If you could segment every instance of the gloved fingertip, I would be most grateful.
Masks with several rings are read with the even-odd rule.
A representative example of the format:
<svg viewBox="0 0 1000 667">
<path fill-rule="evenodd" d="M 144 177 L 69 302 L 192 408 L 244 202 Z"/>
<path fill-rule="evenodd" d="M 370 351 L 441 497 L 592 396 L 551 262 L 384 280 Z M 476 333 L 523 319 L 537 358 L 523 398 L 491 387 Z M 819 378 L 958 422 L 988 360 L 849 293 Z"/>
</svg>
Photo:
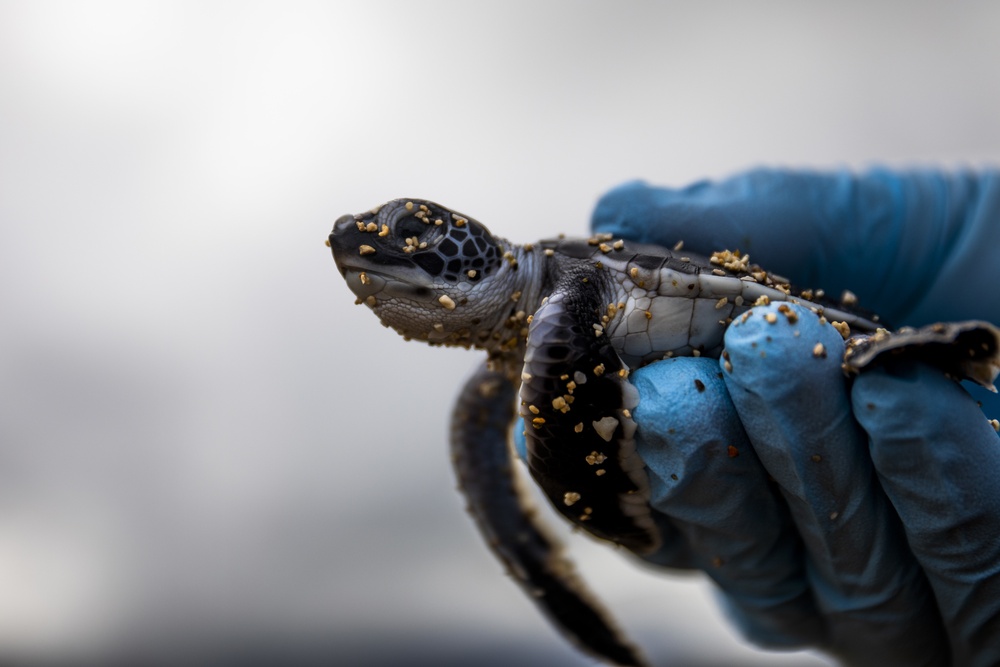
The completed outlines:
<svg viewBox="0 0 1000 667">
<path fill-rule="evenodd" d="M 1000 451 L 997 447 L 997 435 L 974 400 L 960 385 L 932 367 L 915 361 L 900 360 L 863 371 L 852 387 L 852 401 L 857 419 L 869 435 L 873 459 L 881 474 L 918 475 L 922 486 L 926 485 L 938 492 L 960 490 L 937 476 L 948 470 L 951 475 L 961 474 L 965 477 L 981 477 L 990 466 L 1000 476 Z"/>
<path fill-rule="evenodd" d="M 730 425 L 739 430 L 738 436 L 743 437 L 736 413 L 714 360 L 706 357 L 677 357 L 645 366 L 632 372 L 629 379 L 640 392 L 641 401 L 634 411 L 637 422 L 648 421 L 651 427 L 657 424 L 664 425 L 664 419 L 675 420 L 684 424 L 711 419 L 717 429 L 726 428 Z"/>
<path fill-rule="evenodd" d="M 809 309 L 794 304 L 772 303 L 765 306 L 755 307 L 735 320 L 726 332 L 724 356 L 721 361 L 728 385 L 768 396 L 768 400 L 777 400 L 785 391 L 799 391 L 809 383 L 800 379 L 804 376 L 813 377 L 839 378 L 841 361 L 844 351 L 844 340 L 836 330 Z M 801 380 L 795 383 L 786 382 L 791 373 Z"/>
</svg>

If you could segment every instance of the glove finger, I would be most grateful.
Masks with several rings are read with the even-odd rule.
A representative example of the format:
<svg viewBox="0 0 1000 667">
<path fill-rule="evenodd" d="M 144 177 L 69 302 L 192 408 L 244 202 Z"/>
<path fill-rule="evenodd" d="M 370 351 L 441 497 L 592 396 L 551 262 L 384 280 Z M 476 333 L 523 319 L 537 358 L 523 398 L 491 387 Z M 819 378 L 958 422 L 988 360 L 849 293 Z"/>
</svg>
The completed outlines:
<svg viewBox="0 0 1000 667">
<path fill-rule="evenodd" d="M 905 526 L 907 542 L 925 571 L 936 596 L 951 640 L 955 665 L 1000 665 L 1000 484 L 1000 440 L 974 402 L 961 387 L 932 368 L 916 363 L 899 363 L 867 371 L 856 380 L 851 395 L 856 416 L 869 435 L 872 458 L 882 485 Z"/>
<path fill-rule="evenodd" d="M 880 313 L 889 323 L 917 325 L 945 320 L 988 319 L 1000 310 L 1000 291 L 967 290 L 967 284 L 996 284 L 1000 277 L 1000 263 L 995 262 L 996 219 L 1000 212 L 1000 172 L 961 173 L 872 171 L 861 175 L 846 171 L 827 173 L 757 169 L 717 182 L 704 181 L 682 189 L 656 188 L 634 181 L 609 192 L 599 201 L 592 219 L 593 230 L 644 242 L 670 246 L 682 239 L 691 251 L 707 254 L 717 250 L 738 248 L 750 254 L 754 262 L 804 287 L 823 288 L 833 296 L 848 288 L 856 293 L 865 307 Z"/>
<path fill-rule="evenodd" d="M 825 615 L 833 651 L 851 665 L 940 664 L 947 661 L 945 636 L 929 586 L 906 543 L 900 522 L 879 486 L 868 452 L 867 439 L 854 421 L 845 378 L 840 369 L 844 341 L 837 332 L 806 308 L 771 305 L 753 310 L 726 330 L 725 381 L 750 439 L 765 468 L 779 484 L 805 545 L 808 575 L 819 609 Z"/>
<path fill-rule="evenodd" d="M 800 543 L 785 506 L 749 444 L 727 392 L 716 360 L 705 358 L 680 358 L 657 362 L 633 372 L 630 378 L 642 397 L 633 415 L 638 425 L 636 446 L 650 473 L 651 503 L 659 521 L 666 521 L 687 546 L 693 565 L 705 571 L 722 589 L 729 615 L 748 637 L 759 644 L 783 648 L 824 643 L 825 627 L 815 608 L 805 575 Z M 646 559 L 659 565 L 669 565 L 670 553 L 658 553 Z"/>
</svg>

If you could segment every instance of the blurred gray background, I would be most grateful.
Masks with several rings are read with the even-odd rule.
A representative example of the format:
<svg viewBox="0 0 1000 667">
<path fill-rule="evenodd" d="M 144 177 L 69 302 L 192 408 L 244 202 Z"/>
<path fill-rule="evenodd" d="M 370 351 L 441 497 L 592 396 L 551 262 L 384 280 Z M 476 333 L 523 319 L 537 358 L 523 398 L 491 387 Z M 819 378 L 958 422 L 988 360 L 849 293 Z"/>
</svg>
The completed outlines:
<svg viewBox="0 0 1000 667">
<path fill-rule="evenodd" d="M 515 241 L 585 231 L 591 207 L 602 191 L 632 177 L 674 186 L 755 166 L 969 165 L 1000 157 L 1000 5 L 993 3 L 533 3 L 504 3 L 0 2 L 0 657 L 80 659 L 112 655 L 254 664 L 306 662 L 352 665 L 588 665 L 539 616 L 481 544 L 456 492 L 445 445 L 451 397 L 479 359 L 470 353 L 405 344 L 352 301 L 323 243 L 335 218 L 398 196 L 427 197 L 469 213 Z M 706 581 L 642 571 L 614 550 L 561 530 L 585 576 L 625 627 L 659 664 L 825 664 L 815 654 L 769 655 L 747 647 L 720 616 Z"/>
</svg>

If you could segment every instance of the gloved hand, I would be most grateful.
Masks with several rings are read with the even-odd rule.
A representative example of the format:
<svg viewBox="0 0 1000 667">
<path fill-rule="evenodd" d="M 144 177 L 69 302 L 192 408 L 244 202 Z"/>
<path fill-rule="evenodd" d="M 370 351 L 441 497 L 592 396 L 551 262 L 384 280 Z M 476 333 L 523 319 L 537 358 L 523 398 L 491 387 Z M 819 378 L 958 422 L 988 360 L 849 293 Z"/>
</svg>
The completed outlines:
<svg viewBox="0 0 1000 667">
<path fill-rule="evenodd" d="M 651 474 L 652 503 L 667 537 L 663 550 L 647 559 L 663 566 L 702 569 L 717 582 L 729 615 L 752 641 L 770 647 L 817 646 L 853 665 L 1000 664 L 1000 440 L 986 417 L 1000 417 L 1000 404 L 992 394 L 982 410 L 963 388 L 934 369 L 916 362 L 898 362 L 866 371 L 850 382 L 839 371 L 844 341 L 806 308 L 770 324 L 757 308 L 746 321 L 729 327 L 725 341 L 729 360 L 690 358 L 661 361 L 631 373 L 640 393 L 637 444 Z M 694 253 L 739 248 L 759 264 L 803 287 L 821 287 L 835 297 L 845 288 L 894 327 L 973 318 L 1000 322 L 1000 173 L 967 174 L 870 172 L 864 175 L 753 171 L 725 181 L 671 190 L 630 183 L 607 194 L 596 207 L 593 229 L 636 241 L 672 246 L 680 239 Z M 989 395 L 975 386 L 978 400 Z"/>
</svg>

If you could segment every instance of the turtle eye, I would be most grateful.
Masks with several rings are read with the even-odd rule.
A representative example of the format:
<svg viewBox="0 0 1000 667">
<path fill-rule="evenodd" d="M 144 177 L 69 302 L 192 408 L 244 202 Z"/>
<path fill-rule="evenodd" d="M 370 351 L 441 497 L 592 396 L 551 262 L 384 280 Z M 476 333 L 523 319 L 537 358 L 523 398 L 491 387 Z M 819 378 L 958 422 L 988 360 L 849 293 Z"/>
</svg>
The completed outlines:
<svg viewBox="0 0 1000 667">
<path fill-rule="evenodd" d="M 402 238 L 419 237 L 425 233 L 431 226 L 413 216 L 408 216 L 399 220 L 395 226 L 395 233 L 397 237 Z"/>
</svg>

